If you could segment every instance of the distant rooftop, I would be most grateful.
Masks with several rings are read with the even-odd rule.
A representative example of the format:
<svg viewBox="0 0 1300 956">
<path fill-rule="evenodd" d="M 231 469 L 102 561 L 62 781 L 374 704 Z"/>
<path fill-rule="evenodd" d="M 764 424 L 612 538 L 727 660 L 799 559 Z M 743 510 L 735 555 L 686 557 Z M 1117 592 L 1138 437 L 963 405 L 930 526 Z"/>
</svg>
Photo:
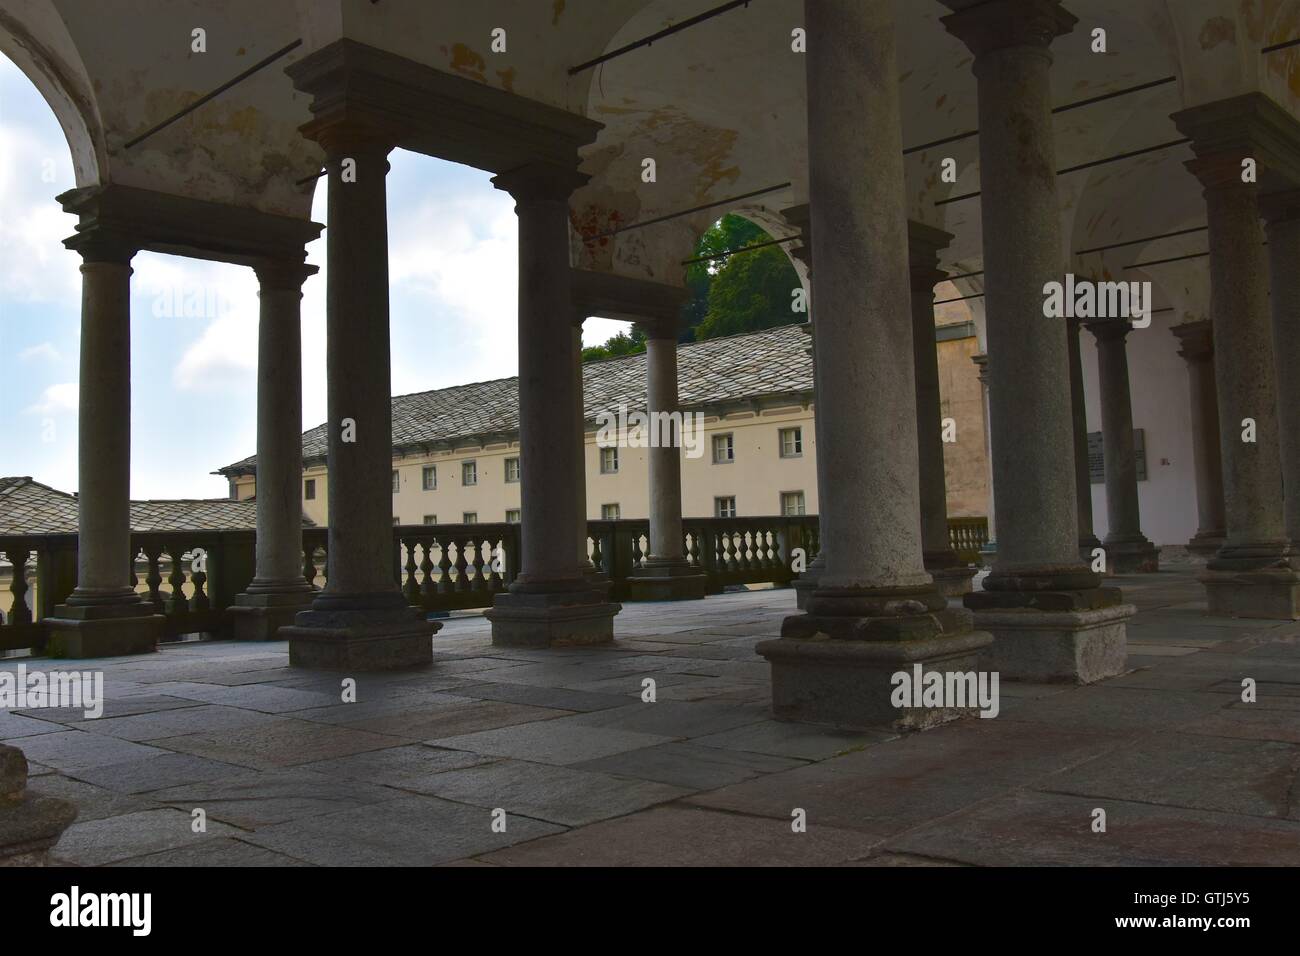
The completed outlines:
<svg viewBox="0 0 1300 956">
<path fill-rule="evenodd" d="M 18 535 L 78 533 L 78 497 L 25 477 L 0 477 L 0 535 Z M 132 531 L 145 532 L 248 530 L 256 530 L 256 505 L 253 499 L 238 501 L 223 499 L 184 499 L 131 501 L 130 520 Z M 304 515 L 304 524 L 311 525 L 310 521 Z"/>
<path fill-rule="evenodd" d="M 808 352 L 811 340 L 799 324 L 680 345 L 678 351 L 679 403 L 685 411 L 787 397 L 794 401 L 811 401 L 813 389 L 812 359 Z M 392 443 L 395 451 L 451 446 L 469 440 L 514 437 L 519 428 L 517 376 L 392 397 Z M 621 403 L 631 410 L 646 408 L 646 358 L 645 353 L 585 363 L 583 367 L 585 414 L 589 422 L 602 410 L 616 411 Z M 303 433 L 303 461 L 324 460 L 327 448 L 327 427 L 323 424 Z M 219 469 L 218 473 L 229 476 L 254 473 L 257 457 L 253 456 Z"/>
</svg>

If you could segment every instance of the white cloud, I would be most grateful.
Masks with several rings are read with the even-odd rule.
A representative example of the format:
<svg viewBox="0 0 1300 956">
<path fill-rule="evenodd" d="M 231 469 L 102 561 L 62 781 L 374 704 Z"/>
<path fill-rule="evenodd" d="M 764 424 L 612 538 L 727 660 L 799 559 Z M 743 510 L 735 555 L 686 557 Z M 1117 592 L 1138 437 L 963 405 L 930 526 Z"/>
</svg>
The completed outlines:
<svg viewBox="0 0 1300 956">
<path fill-rule="evenodd" d="M 42 360 L 54 362 L 60 361 L 62 357 L 53 344 L 47 341 L 24 349 L 19 352 L 19 360 L 24 363 L 36 360 Z"/>
<path fill-rule="evenodd" d="M 65 412 L 75 412 L 78 408 L 79 386 L 77 382 L 51 384 L 43 390 L 40 401 L 29 406 L 24 409 L 24 414 L 34 414 L 48 417 Z"/>
</svg>

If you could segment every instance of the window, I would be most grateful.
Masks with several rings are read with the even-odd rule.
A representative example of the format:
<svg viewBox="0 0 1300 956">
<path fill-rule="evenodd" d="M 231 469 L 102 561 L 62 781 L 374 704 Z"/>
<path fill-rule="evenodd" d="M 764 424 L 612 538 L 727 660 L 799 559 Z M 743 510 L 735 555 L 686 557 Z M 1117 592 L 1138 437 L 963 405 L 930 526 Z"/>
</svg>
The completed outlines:
<svg viewBox="0 0 1300 956">
<path fill-rule="evenodd" d="M 516 457 L 514 458 L 507 458 L 505 461 L 505 481 L 508 483 L 520 482 L 520 459 Z"/>
<path fill-rule="evenodd" d="M 422 489 L 426 491 L 436 490 L 437 486 L 437 476 L 436 465 L 429 465 L 422 468 Z"/>
<path fill-rule="evenodd" d="M 730 433 L 712 436 L 713 463 L 730 463 L 734 461 L 734 436 Z"/>
<path fill-rule="evenodd" d="M 476 512 L 464 512 L 462 523 L 465 524 L 476 524 L 478 521 L 478 517 Z"/>
<path fill-rule="evenodd" d="M 466 486 L 477 485 L 477 470 L 476 461 L 471 461 L 462 462 L 462 484 Z"/>
<path fill-rule="evenodd" d="M 506 523 L 516 524 L 521 522 L 521 509 L 508 509 L 506 512 Z"/>
<path fill-rule="evenodd" d="M 601 509 L 601 514 L 602 520 L 619 520 L 621 515 L 621 509 L 619 503 L 612 503 L 610 504 L 602 504 Z"/>
<path fill-rule="evenodd" d="M 804 494 L 801 490 L 794 492 L 783 492 L 781 495 L 781 513 L 786 516 L 805 515 L 805 503 Z"/>
<path fill-rule="evenodd" d="M 316 483 L 315 479 L 306 479 L 304 485 L 304 500 L 314 500 L 316 497 Z"/>
<path fill-rule="evenodd" d="M 802 456 L 802 432 L 801 427 L 793 427 L 780 429 L 780 456 L 784 458 L 797 457 Z"/>
<path fill-rule="evenodd" d="M 395 469 L 391 472 L 392 493 L 396 494 L 400 492 L 400 478 L 399 471 Z"/>
<path fill-rule="evenodd" d="M 715 497 L 715 517 L 723 518 L 736 517 L 736 504 L 734 496 L 725 496 L 723 497 Z"/>
<path fill-rule="evenodd" d="M 437 514 L 427 514 L 423 516 L 423 525 L 437 525 Z"/>
<path fill-rule="evenodd" d="M 600 470 L 602 474 L 612 474 L 619 472 L 619 459 L 617 447 L 608 447 L 600 449 Z"/>
</svg>

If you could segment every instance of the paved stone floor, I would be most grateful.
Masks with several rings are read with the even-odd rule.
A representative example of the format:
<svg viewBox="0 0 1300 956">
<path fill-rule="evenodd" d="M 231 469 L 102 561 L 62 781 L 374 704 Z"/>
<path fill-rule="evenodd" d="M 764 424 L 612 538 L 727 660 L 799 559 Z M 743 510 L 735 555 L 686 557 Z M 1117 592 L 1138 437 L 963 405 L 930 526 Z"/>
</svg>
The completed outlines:
<svg viewBox="0 0 1300 956">
<path fill-rule="evenodd" d="M 436 665 L 423 671 L 359 677 L 356 703 L 341 702 L 340 675 L 289 669 L 286 644 L 171 644 L 158 654 L 103 662 L 39 662 L 57 668 L 103 667 L 108 701 L 103 718 L 85 721 L 79 711 L 0 712 L 0 740 L 22 747 L 32 765 L 31 789 L 73 801 L 81 814 L 54 850 L 56 860 L 77 865 L 343 865 L 762 864 L 875 865 L 1062 864 L 1300 864 L 1300 624 L 1211 619 L 1189 570 L 1117 579 L 1141 612 L 1130 626 L 1130 672 L 1092 687 L 1001 684 L 1001 713 L 996 719 L 966 719 L 921 734 L 849 733 L 770 720 L 767 664 L 752 651 L 795 606 L 789 589 L 727 594 L 696 603 L 627 605 L 617 621 L 618 645 L 602 650 L 495 650 L 481 616 L 454 617 L 436 637 Z M 1244 677 L 1257 681 L 1258 702 L 1240 700 Z M 642 703 L 642 680 L 656 681 L 657 703 Z M 794 809 L 806 811 L 807 832 L 792 831 Z M 196 807 L 206 813 L 206 834 L 191 830 Z M 1106 832 L 1091 829 L 1096 807 L 1106 811 Z M 492 828 L 496 808 L 505 811 L 505 833 Z"/>
</svg>

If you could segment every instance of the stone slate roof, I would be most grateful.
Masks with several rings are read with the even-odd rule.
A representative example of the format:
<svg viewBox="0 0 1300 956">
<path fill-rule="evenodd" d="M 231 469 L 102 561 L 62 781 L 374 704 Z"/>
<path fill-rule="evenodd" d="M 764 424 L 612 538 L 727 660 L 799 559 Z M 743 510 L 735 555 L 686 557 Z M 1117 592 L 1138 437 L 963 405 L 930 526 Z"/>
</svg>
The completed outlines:
<svg viewBox="0 0 1300 956">
<path fill-rule="evenodd" d="M 0 477 L 0 535 L 18 535 L 78 533 L 77 497 L 26 477 Z M 130 505 L 132 531 L 189 531 L 256 530 L 256 505 L 253 499 L 238 501 L 226 499 L 133 500 Z M 304 516 L 304 525 L 311 526 L 311 521 Z"/>
<path fill-rule="evenodd" d="M 679 402 L 684 410 L 700 410 L 788 397 L 795 401 L 812 401 L 813 379 L 809 337 L 800 324 L 680 345 L 678 351 Z M 515 437 L 518 429 L 517 377 L 513 377 L 392 397 L 393 450 L 419 450 L 479 439 Z M 646 408 L 646 355 L 640 354 L 583 364 L 585 413 L 590 423 L 601 410 L 616 412 L 621 403 L 633 410 Z M 303 433 L 303 461 L 323 461 L 327 452 L 327 427 L 323 424 Z M 218 470 L 225 476 L 254 473 L 255 455 Z"/>
</svg>

